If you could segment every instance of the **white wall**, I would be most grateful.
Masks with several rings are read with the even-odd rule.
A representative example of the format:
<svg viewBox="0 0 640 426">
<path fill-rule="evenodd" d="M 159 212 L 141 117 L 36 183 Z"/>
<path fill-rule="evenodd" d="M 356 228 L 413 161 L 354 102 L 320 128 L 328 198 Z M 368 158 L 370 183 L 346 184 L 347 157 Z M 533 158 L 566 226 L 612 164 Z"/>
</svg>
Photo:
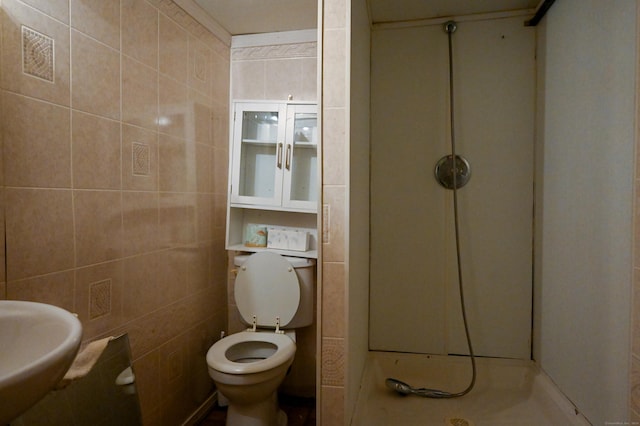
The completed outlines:
<svg viewBox="0 0 640 426">
<path fill-rule="evenodd" d="M 632 258 L 632 225 L 634 158 L 634 114 L 636 43 L 636 1 L 566 0 L 556 2 L 538 29 L 539 114 L 537 174 L 537 227 L 536 272 L 535 355 L 541 366 L 593 424 L 627 420 L 630 342 L 629 334 Z"/>
</svg>

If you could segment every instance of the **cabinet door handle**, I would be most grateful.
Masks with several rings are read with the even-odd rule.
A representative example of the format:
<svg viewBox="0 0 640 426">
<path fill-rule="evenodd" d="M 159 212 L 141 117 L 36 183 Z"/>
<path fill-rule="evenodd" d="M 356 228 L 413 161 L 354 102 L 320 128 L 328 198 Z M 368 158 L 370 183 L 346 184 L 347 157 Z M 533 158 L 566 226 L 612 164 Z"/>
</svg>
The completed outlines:
<svg viewBox="0 0 640 426">
<path fill-rule="evenodd" d="M 282 143 L 278 143 L 277 148 L 277 167 L 281 169 L 282 167 L 282 153 L 283 145 Z"/>
<path fill-rule="evenodd" d="M 285 162 L 285 166 L 287 170 L 290 170 L 291 162 L 291 152 L 292 148 L 291 144 L 288 144 L 287 147 Z"/>
</svg>

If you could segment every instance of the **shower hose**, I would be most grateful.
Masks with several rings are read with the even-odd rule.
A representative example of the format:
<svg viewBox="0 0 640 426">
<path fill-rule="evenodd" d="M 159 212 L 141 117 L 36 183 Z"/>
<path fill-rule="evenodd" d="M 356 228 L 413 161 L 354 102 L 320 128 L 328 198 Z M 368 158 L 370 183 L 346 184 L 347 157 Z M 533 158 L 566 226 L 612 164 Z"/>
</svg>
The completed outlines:
<svg viewBox="0 0 640 426">
<path fill-rule="evenodd" d="M 454 398 L 463 396 L 469 393 L 475 385 L 477 373 L 475 357 L 472 345 L 469 329 L 465 305 L 463 278 L 462 272 L 459 227 L 457 169 L 452 173 L 453 185 L 453 199 L 454 219 L 455 241 L 457 265 L 457 271 L 462 317 L 472 370 L 472 376 L 470 382 L 466 388 L 459 392 L 449 392 L 435 389 L 425 388 L 415 388 L 401 381 L 391 378 L 386 379 L 386 385 L 398 393 L 406 395 L 411 394 L 429 398 Z M 444 29 L 448 36 L 449 75 L 450 127 L 450 132 L 452 167 L 457 168 L 457 164 L 454 117 L 454 93 L 453 70 L 453 56 L 452 35 L 457 27 L 455 22 L 451 21 L 444 24 Z"/>
</svg>

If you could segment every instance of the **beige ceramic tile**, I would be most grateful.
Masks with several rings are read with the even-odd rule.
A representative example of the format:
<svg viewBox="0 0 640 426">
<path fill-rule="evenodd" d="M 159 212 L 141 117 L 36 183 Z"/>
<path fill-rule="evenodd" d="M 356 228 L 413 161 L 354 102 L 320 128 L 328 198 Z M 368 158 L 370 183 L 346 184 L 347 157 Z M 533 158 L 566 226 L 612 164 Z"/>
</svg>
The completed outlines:
<svg viewBox="0 0 640 426">
<path fill-rule="evenodd" d="M 303 75 L 302 74 L 302 63 L 300 58 L 293 58 L 291 59 L 278 59 L 265 61 L 265 73 L 264 77 L 265 85 L 265 99 L 283 100 L 287 100 L 290 94 L 294 100 L 301 100 L 301 96 Z"/>
<path fill-rule="evenodd" d="M 325 186 L 323 189 L 324 194 L 323 199 L 323 204 L 328 207 L 323 209 L 323 214 L 327 213 L 328 217 L 323 218 L 323 222 L 327 225 L 328 229 L 323 229 L 321 234 L 326 234 L 328 238 L 323 244 L 323 262 L 343 262 L 345 258 L 345 186 Z"/>
<path fill-rule="evenodd" d="M 345 392 L 343 387 L 334 387 L 322 386 L 321 390 L 322 394 L 320 408 L 321 412 L 319 416 L 321 426 L 336 426 L 344 424 L 345 411 L 344 402 L 344 398 Z"/>
<path fill-rule="evenodd" d="M 8 188 L 5 193 L 6 205 L 6 238 L 7 260 L 7 280 L 14 280 L 68 269 L 74 267 L 73 250 L 73 219 L 71 190 L 16 189 Z"/>
<path fill-rule="evenodd" d="M 72 270 L 60 272 L 46 275 L 34 278 L 16 281 L 9 281 L 7 284 L 7 298 L 13 300 L 25 300 L 50 304 L 61 307 L 71 312 L 77 312 L 74 303 L 74 275 Z"/>
<path fill-rule="evenodd" d="M 212 181 L 210 177 L 212 154 L 212 148 L 207 145 L 197 143 L 195 144 L 196 150 L 196 177 L 197 183 L 196 188 L 198 192 L 204 192 L 208 193 L 211 192 L 211 185 Z"/>
<path fill-rule="evenodd" d="M 158 409 L 160 402 L 160 377 L 158 373 L 159 369 L 159 354 L 158 350 L 154 350 L 135 360 L 133 366 L 136 376 L 140 406 L 143 413 L 143 419 L 146 413 L 151 413 Z M 143 424 L 157 424 L 155 423 L 145 423 Z"/>
<path fill-rule="evenodd" d="M 106 44 L 115 49 L 120 50 L 120 0 L 112 0 L 108 1 L 100 0 L 70 0 L 70 9 L 71 23 L 72 27 Z"/>
<path fill-rule="evenodd" d="M 212 224 L 211 218 L 212 214 L 212 196 L 209 194 L 197 194 L 196 227 L 197 242 L 208 242 L 212 240 L 211 224 Z"/>
<path fill-rule="evenodd" d="M 317 69 L 318 63 L 317 58 L 302 58 L 302 75 L 305 77 L 302 79 L 301 96 L 301 100 L 313 101 L 317 101 L 318 97 L 317 88 Z"/>
<path fill-rule="evenodd" d="M 220 284 L 225 282 L 227 274 L 227 270 L 226 266 L 228 253 L 225 248 L 225 232 L 224 228 L 220 228 L 220 237 L 216 236 L 212 244 L 211 251 L 212 254 L 210 263 L 211 269 L 210 277 L 214 289 L 218 291 L 220 299 L 226 299 L 226 288 Z"/>
<path fill-rule="evenodd" d="M 72 85 L 72 107 L 76 109 L 114 119 L 120 119 L 120 56 L 118 52 L 72 29 L 72 70 L 73 74 Z"/>
<path fill-rule="evenodd" d="M 158 260 L 157 270 L 158 274 L 155 291 L 157 291 L 159 296 L 159 306 L 165 306 L 175 302 L 187 296 L 187 264 L 188 256 L 183 248 L 164 250 L 157 254 Z"/>
<path fill-rule="evenodd" d="M 223 193 L 224 194 L 213 194 L 213 225 L 214 231 L 218 230 L 223 231 L 225 227 L 226 223 L 226 213 L 227 195 Z M 221 238 L 224 235 L 220 235 Z"/>
<path fill-rule="evenodd" d="M 640 358 L 632 355 L 631 375 L 630 379 L 631 393 L 631 409 L 637 412 L 640 412 Z"/>
<path fill-rule="evenodd" d="M 632 321 L 631 323 L 632 327 L 631 332 L 632 342 L 632 352 L 635 356 L 640 357 L 640 269 L 636 265 L 633 272 L 633 287 L 632 310 Z"/>
<path fill-rule="evenodd" d="M 213 107 L 211 119 L 212 119 L 211 128 L 212 143 L 216 148 L 228 150 L 229 142 L 229 117 L 230 117 L 228 105 L 221 106 L 217 105 Z"/>
<path fill-rule="evenodd" d="M 114 261 L 75 270 L 75 309 L 83 325 L 83 339 L 93 339 L 106 332 L 121 326 L 123 322 L 122 307 L 122 295 L 124 282 L 122 261 Z"/>
<path fill-rule="evenodd" d="M 123 255 L 128 256 L 150 252 L 157 249 L 159 244 L 158 235 L 159 220 L 158 211 L 158 194 L 155 192 L 122 192 L 123 214 Z"/>
<path fill-rule="evenodd" d="M 324 337 L 345 337 L 345 268 L 343 263 L 323 263 L 323 269 L 322 292 L 322 332 Z"/>
<path fill-rule="evenodd" d="M 2 87 L 14 92 L 45 100 L 62 105 L 68 106 L 70 102 L 69 39 L 69 30 L 67 26 L 29 8 L 14 0 L 4 0 L 2 6 L 6 13 L 2 13 L 2 47 L 1 51 L 2 77 Z M 47 0 L 33 1 L 44 6 Z M 26 27 L 26 33 L 23 37 L 22 26 Z M 35 76 L 23 71 L 35 72 Z M 25 51 L 28 55 L 23 55 L 23 42 Z"/>
<path fill-rule="evenodd" d="M 192 393 L 194 400 L 199 401 L 204 400 L 210 393 L 213 389 L 213 382 L 208 373 L 208 367 L 206 361 L 206 354 L 219 335 L 220 325 L 216 323 L 215 317 L 209 317 L 207 320 L 186 331 L 187 343 L 186 342 L 188 372 L 190 381 L 192 388 Z M 217 333 L 213 332 L 217 329 Z"/>
<path fill-rule="evenodd" d="M 210 174 L 212 180 L 211 185 L 211 190 L 217 194 L 225 194 L 227 191 L 228 167 L 229 159 L 228 150 L 215 147 L 212 151 L 212 158 L 211 163 L 213 167 Z"/>
<path fill-rule="evenodd" d="M 182 389 L 188 386 L 188 365 L 187 350 L 188 340 L 186 334 L 183 333 L 165 343 L 158 349 L 159 355 L 159 366 L 158 373 L 160 377 L 160 386 L 161 394 L 165 396 L 179 389 Z"/>
<path fill-rule="evenodd" d="M 131 57 L 155 69 L 158 67 L 158 10 L 149 4 L 144 0 L 121 0 L 121 17 L 122 53 Z"/>
<path fill-rule="evenodd" d="M 187 86 L 164 76 L 160 76 L 158 128 L 159 132 L 169 134 L 173 136 L 185 139 L 190 135 L 193 136 L 191 122 L 192 109 L 188 97 L 188 91 Z"/>
<path fill-rule="evenodd" d="M 187 143 L 183 140 L 160 134 L 159 139 L 159 191 L 185 192 L 189 190 L 189 184 L 195 185 L 195 178 L 190 179 L 190 171 L 195 171 L 195 158 L 187 156 Z"/>
<path fill-rule="evenodd" d="M 323 185 L 341 185 L 345 184 L 345 170 L 347 158 L 345 154 L 345 147 L 346 143 L 345 136 L 345 108 L 326 108 L 323 112 L 323 143 L 322 147 L 323 151 Z"/>
<path fill-rule="evenodd" d="M 166 248 L 191 243 L 195 241 L 195 199 L 191 196 L 186 194 L 172 193 L 161 193 L 159 202 L 160 208 L 159 212 L 160 230 L 159 234 L 161 247 Z"/>
<path fill-rule="evenodd" d="M 158 258 L 157 253 L 149 253 L 137 256 L 131 257 L 124 260 L 124 280 L 122 309 L 125 320 L 130 321 L 144 316 L 152 312 L 158 308 L 159 293 L 156 290 L 156 282 L 158 278 Z"/>
<path fill-rule="evenodd" d="M 5 167 L 5 184 L 9 186 L 24 186 L 69 188 L 71 184 L 70 141 L 70 110 L 66 108 L 5 92 L 3 98 L 4 104 L 3 108 L 4 112 L 2 117 Z"/>
<path fill-rule="evenodd" d="M 41 11 L 46 14 L 67 24 L 69 23 L 69 0 L 21 0 L 25 3 Z"/>
<path fill-rule="evenodd" d="M 345 339 L 327 338 L 323 336 L 322 340 L 321 359 L 321 364 L 322 386 L 344 386 L 345 358 Z"/>
<path fill-rule="evenodd" d="M 190 246 L 187 253 L 188 254 L 187 271 L 187 283 L 188 293 L 192 294 L 206 289 L 210 287 L 212 283 L 211 278 L 211 270 L 210 263 L 213 261 L 209 244 L 199 244 Z"/>
<path fill-rule="evenodd" d="M 153 130 L 157 130 L 158 104 L 158 74 L 156 70 L 123 55 L 122 60 L 122 121 L 134 125 Z"/>
<path fill-rule="evenodd" d="M 216 99 L 224 100 L 229 99 L 230 83 L 230 63 L 228 57 L 226 58 L 214 53 L 212 57 L 212 92 L 211 96 Z"/>
<path fill-rule="evenodd" d="M 324 35 L 325 37 L 325 43 L 323 48 L 325 57 L 323 61 L 323 107 L 345 107 L 346 75 L 346 57 L 345 59 L 347 38 L 343 29 L 336 30 L 326 30 Z"/>
<path fill-rule="evenodd" d="M 157 190 L 158 186 L 158 136 L 156 132 L 133 126 L 122 124 L 122 185 L 124 190 Z"/>
<path fill-rule="evenodd" d="M 325 28 L 344 28 L 346 21 L 346 2 L 339 0 L 328 0 L 323 3 L 324 9 L 324 24 L 323 24 Z"/>
<path fill-rule="evenodd" d="M 232 71 L 233 76 L 232 91 L 232 99 L 254 99 L 256 100 L 265 99 L 265 61 L 259 60 L 254 61 L 236 61 L 232 63 Z"/>
<path fill-rule="evenodd" d="M 188 298 L 157 310 L 134 321 L 128 322 L 128 331 L 130 335 L 132 355 L 134 359 L 151 351 L 156 349 L 165 342 L 178 335 L 188 327 L 193 325 L 194 312 L 199 309 L 198 303 L 203 303 L 200 295 L 200 300 L 192 298 Z"/>
<path fill-rule="evenodd" d="M 96 263 L 117 259 L 122 256 L 122 212 L 120 191 L 93 191 L 75 190 L 74 193 L 76 260 L 77 266 L 84 266 Z"/>
<path fill-rule="evenodd" d="M 207 46 L 193 36 L 189 36 L 189 58 L 188 81 L 189 87 L 209 96 L 211 96 L 212 66 L 212 52 Z"/>
<path fill-rule="evenodd" d="M 185 84 L 187 83 L 188 61 L 188 33 L 173 21 L 160 13 L 159 30 L 159 72 Z"/>
<path fill-rule="evenodd" d="M 89 189 L 120 189 L 121 185 L 121 127 L 119 122 L 80 112 L 74 111 L 72 115 L 73 178 L 74 188 Z"/>
<path fill-rule="evenodd" d="M 6 250 L 5 244 L 0 244 L 0 298 L 4 298 L 6 296 L 5 292 L 6 288 L 5 283 L 7 278 L 6 271 Z M 4 188 L 0 188 L 0 219 L 1 223 L 5 224 L 5 192 Z M 6 225 L 1 227 L 0 228 L 0 241 L 6 241 Z"/>
<path fill-rule="evenodd" d="M 210 104 L 210 98 L 207 98 L 190 89 L 189 93 L 190 99 L 190 103 L 192 110 L 192 118 L 194 137 L 195 141 L 205 144 L 210 145 L 212 144 L 211 137 L 211 132 L 212 114 Z"/>
</svg>

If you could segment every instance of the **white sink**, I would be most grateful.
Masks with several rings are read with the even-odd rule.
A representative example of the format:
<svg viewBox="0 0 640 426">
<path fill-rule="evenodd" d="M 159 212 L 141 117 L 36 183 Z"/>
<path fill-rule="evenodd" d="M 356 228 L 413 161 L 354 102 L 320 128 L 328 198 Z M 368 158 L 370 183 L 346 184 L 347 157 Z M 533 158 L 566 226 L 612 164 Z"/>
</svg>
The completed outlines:
<svg viewBox="0 0 640 426">
<path fill-rule="evenodd" d="M 40 303 L 21 301 L 0 300 L 0 425 L 5 425 L 36 403 L 50 391 L 62 378 L 75 358 L 81 341 L 82 327 L 78 319 L 66 310 L 50 305 Z"/>
</svg>

